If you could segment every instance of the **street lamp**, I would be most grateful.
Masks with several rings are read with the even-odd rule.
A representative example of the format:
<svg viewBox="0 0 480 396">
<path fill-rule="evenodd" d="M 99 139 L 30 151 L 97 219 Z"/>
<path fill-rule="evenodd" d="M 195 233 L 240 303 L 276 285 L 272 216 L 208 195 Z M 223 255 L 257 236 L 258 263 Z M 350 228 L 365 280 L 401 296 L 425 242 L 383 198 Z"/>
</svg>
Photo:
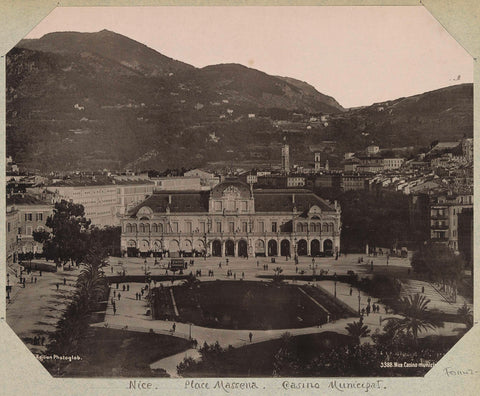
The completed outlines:
<svg viewBox="0 0 480 396">
<path fill-rule="evenodd" d="M 337 287 L 336 289 L 337 283 L 337 276 L 335 271 L 334 276 L 334 296 L 336 299 L 337 295 Z"/>
<path fill-rule="evenodd" d="M 360 316 L 361 308 L 360 310 L 360 306 L 361 298 L 360 291 L 358 288 L 358 313 Z"/>
<path fill-rule="evenodd" d="M 189 323 L 189 340 L 192 340 L 192 323 Z"/>
</svg>

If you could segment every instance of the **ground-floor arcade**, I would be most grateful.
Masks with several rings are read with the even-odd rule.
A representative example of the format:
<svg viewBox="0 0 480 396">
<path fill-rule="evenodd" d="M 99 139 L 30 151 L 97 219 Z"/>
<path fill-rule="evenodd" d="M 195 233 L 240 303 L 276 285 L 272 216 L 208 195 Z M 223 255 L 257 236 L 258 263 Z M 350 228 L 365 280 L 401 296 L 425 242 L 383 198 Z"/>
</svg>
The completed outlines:
<svg viewBox="0 0 480 396">
<path fill-rule="evenodd" d="M 317 236 L 313 237 L 305 236 L 294 236 L 261 237 L 207 237 L 201 238 L 185 237 L 142 238 L 134 239 L 122 238 L 122 249 L 125 255 L 134 256 L 140 255 L 145 256 L 162 256 L 167 257 L 190 256 L 235 257 L 246 257 L 313 256 L 333 255 L 340 251 L 340 240 L 338 236 Z"/>
</svg>

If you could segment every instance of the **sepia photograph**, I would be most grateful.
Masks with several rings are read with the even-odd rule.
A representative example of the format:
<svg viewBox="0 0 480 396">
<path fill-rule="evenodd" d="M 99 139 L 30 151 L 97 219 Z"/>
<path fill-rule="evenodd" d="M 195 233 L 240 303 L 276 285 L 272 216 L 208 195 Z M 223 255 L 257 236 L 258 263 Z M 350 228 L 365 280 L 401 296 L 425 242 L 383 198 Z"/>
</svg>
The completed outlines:
<svg viewBox="0 0 480 396">
<path fill-rule="evenodd" d="M 423 6 L 306 7 L 56 7 L 5 55 L 6 113 L 5 156 L 6 324 L 54 378 L 184 378 L 185 388 L 198 389 L 201 378 L 243 378 L 242 382 L 213 382 L 224 391 L 258 389 L 255 378 L 286 378 L 284 390 L 298 390 L 300 384 L 288 378 L 367 377 L 373 390 L 378 377 L 423 377 L 473 328 L 474 59 Z"/>
</svg>

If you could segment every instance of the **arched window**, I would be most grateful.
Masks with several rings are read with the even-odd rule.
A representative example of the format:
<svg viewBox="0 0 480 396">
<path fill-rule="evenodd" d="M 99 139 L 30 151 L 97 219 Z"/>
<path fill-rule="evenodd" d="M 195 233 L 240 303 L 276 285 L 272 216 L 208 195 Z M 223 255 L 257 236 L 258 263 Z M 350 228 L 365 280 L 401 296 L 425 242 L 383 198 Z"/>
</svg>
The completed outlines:
<svg viewBox="0 0 480 396">
<path fill-rule="evenodd" d="M 156 225 L 155 222 L 152 226 L 152 231 L 153 233 L 157 233 L 158 231 L 157 223 Z"/>
<path fill-rule="evenodd" d="M 145 224 L 145 232 L 149 233 L 150 231 L 150 224 Z"/>
<path fill-rule="evenodd" d="M 297 232 L 303 232 L 303 227 L 302 223 L 298 223 L 296 229 L 297 227 Z"/>
<path fill-rule="evenodd" d="M 162 233 L 164 232 L 164 228 L 163 224 L 159 223 L 161 224 L 158 224 L 158 232 Z"/>
<path fill-rule="evenodd" d="M 140 233 L 144 233 L 145 231 L 145 227 L 143 223 L 140 223 L 139 229 L 140 231 Z"/>
<path fill-rule="evenodd" d="M 126 231 L 127 233 L 131 233 L 132 231 L 132 225 L 129 223 L 127 223 L 126 226 Z"/>
<path fill-rule="evenodd" d="M 132 232 L 135 232 L 136 234 L 137 230 L 137 224 L 133 224 L 132 228 Z"/>
</svg>

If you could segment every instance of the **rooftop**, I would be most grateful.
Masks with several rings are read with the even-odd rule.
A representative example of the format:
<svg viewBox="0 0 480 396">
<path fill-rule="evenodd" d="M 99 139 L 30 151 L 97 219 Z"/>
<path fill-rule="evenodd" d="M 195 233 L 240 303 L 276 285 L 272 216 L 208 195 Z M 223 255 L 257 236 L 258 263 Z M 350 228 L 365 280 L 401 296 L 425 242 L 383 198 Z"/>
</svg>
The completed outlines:
<svg viewBox="0 0 480 396">
<path fill-rule="evenodd" d="M 52 205 L 48 202 L 40 199 L 34 196 L 27 194 L 17 194 L 7 197 L 6 202 L 7 206 L 12 205 Z"/>
</svg>

